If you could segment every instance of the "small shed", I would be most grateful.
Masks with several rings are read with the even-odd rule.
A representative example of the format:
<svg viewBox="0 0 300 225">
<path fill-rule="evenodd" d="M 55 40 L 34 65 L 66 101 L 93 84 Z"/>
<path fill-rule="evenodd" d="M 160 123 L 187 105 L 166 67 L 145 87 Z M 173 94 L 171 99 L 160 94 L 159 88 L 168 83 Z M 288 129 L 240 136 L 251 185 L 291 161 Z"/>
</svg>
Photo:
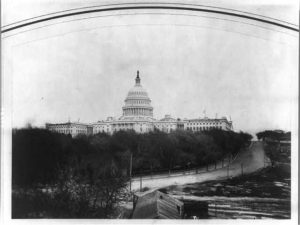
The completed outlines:
<svg viewBox="0 0 300 225">
<path fill-rule="evenodd" d="M 132 218 L 135 219 L 179 219 L 183 218 L 184 208 L 184 204 L 180 201 L 165 194 L 157 190 L 149 192 L 135 194 L 133 204 L 133 213 Z"/>
</svg>

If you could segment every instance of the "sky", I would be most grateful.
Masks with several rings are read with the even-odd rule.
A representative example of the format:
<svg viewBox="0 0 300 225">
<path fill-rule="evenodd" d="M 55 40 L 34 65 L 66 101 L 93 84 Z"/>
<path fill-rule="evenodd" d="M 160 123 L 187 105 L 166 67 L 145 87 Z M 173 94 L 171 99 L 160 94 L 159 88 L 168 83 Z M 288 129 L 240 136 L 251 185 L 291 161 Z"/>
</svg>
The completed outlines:
<svg viewBox="0 0 300 225">
<path fill-rule="evenodd" d="M 266 129 L 277 129 L 290 130 L 295 106 L 298 102 L 298 33 L 274 26 L 248 20 L 206 13 L 177 12 L 162 10 L 148 10 L 122 12 L 98 13 L 53 21 L 4 35 L 3 43 L 6 51 L 4 76 L 9 77 L 12 120 L 12 127 L 22 127 L 29 123 L 35 126 L 43 126 L 46 122 L 55 123 L 70 121 L 93 122 L 105 119 L 109 116 L 121 117 L 125 98 L 129 90 L 133 86 L 137 70 L 140 70 L 141 84 L 147 90 L 154 109 L 154 117 L 159 119 L 168 114 L 175 118 L 202 118 L 205 110 L 207 116 L 212 118 L 225 116 L 232 119 L 235 130 L 253 133 Z M 245 5 L 241 9 L 297 23 L 298 11 L 285 5 L 259 4 Z M 53 10 L 77 7 L 79 3 L 75 1 L 74 5 L 63 4 L 59 7 L 46 1 L 37 5 L 37 1 L 32 1 L 27 5 L 33 5 L 35 10 L 24 10 L 18 17 L 16 13 L 6 14 L 4 22 L 9 23 L 42 13 Z M 25 5 L 15 3 L 5 4 L 8 13 L 11 6 L 20 7 Z M 233 0 L 221 6 L 237 6 Z"/>
</svg>

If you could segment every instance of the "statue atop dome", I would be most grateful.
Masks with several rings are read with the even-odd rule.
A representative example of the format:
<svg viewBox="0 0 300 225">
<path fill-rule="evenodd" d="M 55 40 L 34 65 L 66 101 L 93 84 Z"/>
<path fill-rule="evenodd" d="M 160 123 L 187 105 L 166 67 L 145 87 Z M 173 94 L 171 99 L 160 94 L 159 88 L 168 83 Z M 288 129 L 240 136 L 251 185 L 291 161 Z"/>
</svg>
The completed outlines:
<svg viewBox="0 0 300 225">
<path fill-rule="evenodd" d="M 140 85 L 140 79 L 139 74 L 139 70 L 137 70 L 137 76 L 135 80 L 136 81 L 136 85 Z"/>
</svg>

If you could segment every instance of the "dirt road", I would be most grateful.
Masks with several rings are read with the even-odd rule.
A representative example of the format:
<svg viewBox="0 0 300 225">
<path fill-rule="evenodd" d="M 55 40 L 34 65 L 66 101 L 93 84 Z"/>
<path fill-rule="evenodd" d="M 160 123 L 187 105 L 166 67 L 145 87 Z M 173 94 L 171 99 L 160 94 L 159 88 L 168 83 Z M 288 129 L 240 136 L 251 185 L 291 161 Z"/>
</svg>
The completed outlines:
<svg viewBox="0 0 300 225">
<path fill-rule="evenodd" d="M 163 177 L 159 175 L 156 175 L 151 178 L 147 177 L 147 179 L 134 179 L 132 182 L 132 190 L 139 190 L 142 185 L 143 189 L 145 187 L 152 189 L 160 188 L 173 185 L 181 185 L 191 183 L 195 183 L 207 181 L 211 180 L 224 179 L 228 177 L 232 177 L 240 175 L 243 173 L 250 173 L 264 167 L 265 163 L 269 161 L 265 157 L 262 142 L 253 142 L 248 149 L 241 151 L 229 167 L 225 167 L 212 171 L 206 172 L 204 171 L 197 174 L 176 175 L 172 175 L 168 177 Z"/>
</svg>

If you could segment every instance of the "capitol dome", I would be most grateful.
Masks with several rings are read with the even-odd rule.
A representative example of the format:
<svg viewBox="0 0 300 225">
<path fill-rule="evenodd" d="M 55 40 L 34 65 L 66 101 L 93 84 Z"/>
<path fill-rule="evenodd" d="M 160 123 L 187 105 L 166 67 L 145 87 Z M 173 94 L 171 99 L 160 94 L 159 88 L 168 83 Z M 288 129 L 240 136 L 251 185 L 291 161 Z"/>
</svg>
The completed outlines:
<svg viewBox="0 0 300 225">
<path fill-rule="evenodd" d="M 123 111 L 123 117 L 130 117 L 134 116 L 135 117 L 153 117 L 153 108 L 151 105 L 151 101 L 146 90 L 141 86 L 141 81 L 139 75 L 139 71 L 137 71 L 137 76 L 135 80 L 135 86 L 129 90 L 129 91 L 125 100 L 125 106 L 122 107 Z"/>
</svg>

